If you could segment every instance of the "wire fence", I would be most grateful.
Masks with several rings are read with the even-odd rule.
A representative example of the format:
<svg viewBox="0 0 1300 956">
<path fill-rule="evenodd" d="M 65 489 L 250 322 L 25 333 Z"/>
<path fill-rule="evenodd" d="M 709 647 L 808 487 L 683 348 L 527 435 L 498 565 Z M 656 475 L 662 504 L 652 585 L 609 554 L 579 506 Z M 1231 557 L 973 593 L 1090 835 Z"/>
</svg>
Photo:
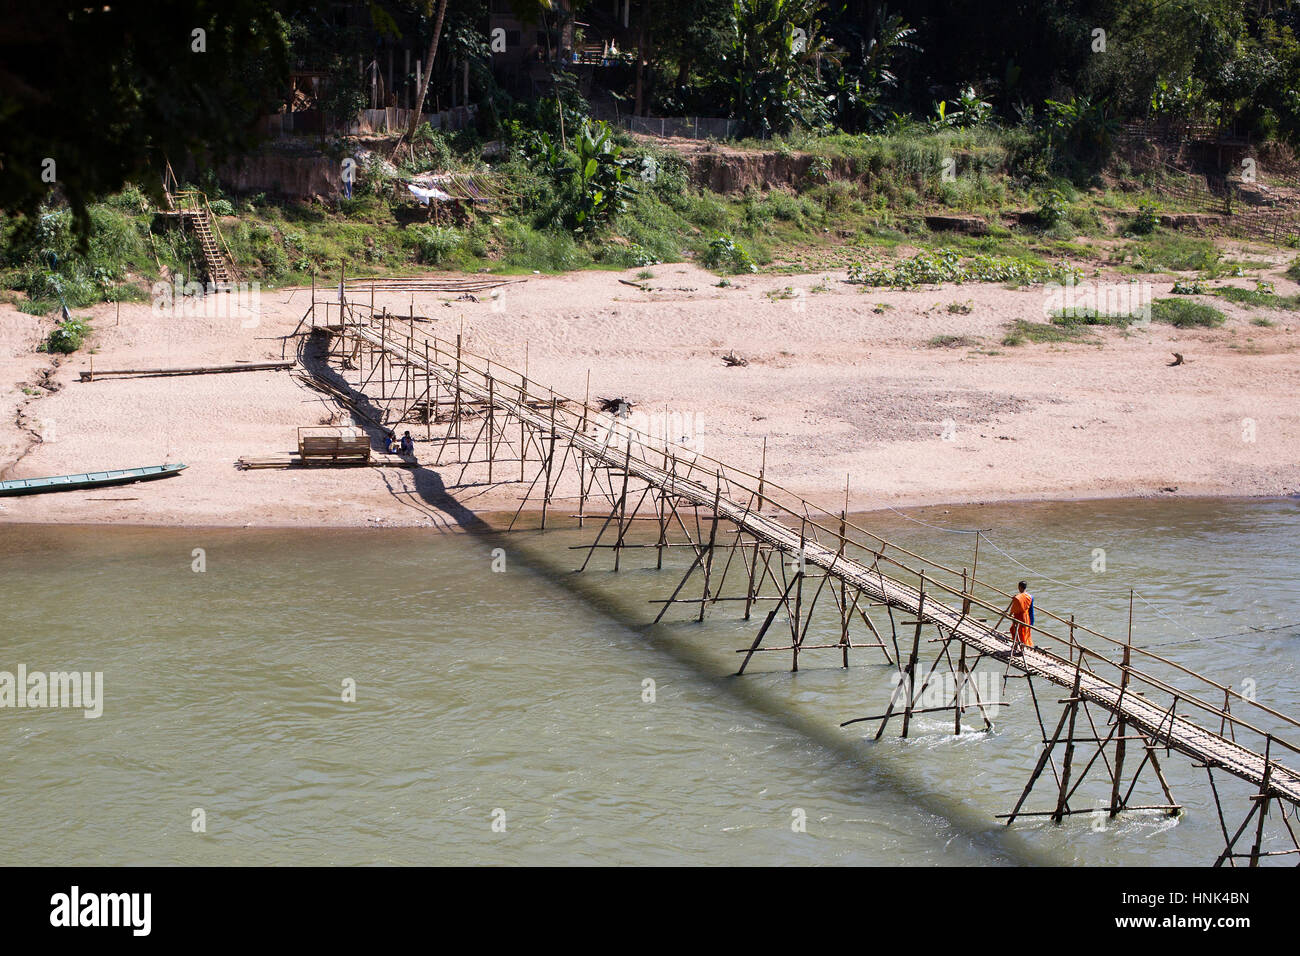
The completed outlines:
<svg viewBox="0 0 1300 956">
<path fill-rule="evenodd" d="M 1155 150 L 1160 178 L 1151 188 L 1200 214 L 1215 217 L 1198 225 L 1231 237 L 1293 247 L 1300 247 L 1300 180 L 1285 174 L 1262 174 L 1259 154 L 1250 136 L 1206 124 L 1163 121 L 1125 124 L 1117 137 L 1119 144 L 1132 150 Z M 1196 162 L 1192 155 L 1195 149 L 1218 152 L 1209 171 L 1196 171 L 1197 165 L 1204 169 L 1206 164 Z M 1224 164 L 1225 154 L 1234 162 Z"/>
<path fill-rule="evenodd" d="M 737 138 L 742 130 L 740 120 L 724 117 L 682 116 L 678 117 L 658 116 L 637 116 L 622 112 L 606 104 L 592 107 L 592 116 L 622 127 L 634 133 L 666 138 L 670 137 L 700 140 L 729 140 Z"/>
<path fill-rule="evenodd" d="M 391 107 L 378 109 L 362 109 L 350 120 L 342 120 L 324 110 L 304 110 L 272 114 L 262 117 L 259 123 L 259 131 L 264 135 L 275 138 L 293 135 L 315 134 L 330 135 L 354 135 L 405 132 L 414 110 Z M 421 119 L 436 129 L 463 130 L 475 121 L 478 112 L 475 104 L 434 112 L 425 112 Z"/>
</svg>

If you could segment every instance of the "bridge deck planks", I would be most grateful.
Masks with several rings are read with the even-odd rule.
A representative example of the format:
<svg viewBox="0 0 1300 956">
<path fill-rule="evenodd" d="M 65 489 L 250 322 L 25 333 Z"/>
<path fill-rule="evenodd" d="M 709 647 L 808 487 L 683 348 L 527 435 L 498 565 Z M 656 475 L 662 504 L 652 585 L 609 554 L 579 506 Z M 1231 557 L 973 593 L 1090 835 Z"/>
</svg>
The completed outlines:
<svg viewBox="0 0 1300 956">
<path fill-rule="evenodd" d="M 489 401 L 540 430 L 556 429 L 557 434 L 599 462 L 623 470 L 681 499 L 712 509 L 716 499 L 718 514 L 755 538 L 792 555 L 803 551 L 805 561 L 845 581 L 877 600 L 911 613 L 923 622 L 949 629 L 959 641 L 988 655 L 1006 655 L 1014 648 L 1012 639 L 928 595 L 922 609 L 920 591 L 826 547 L 802 538 L 796 530 L 725 497 L 717 498 L 716 490 L 597 440 L 525 403 L 484 388 L 401 344 L 386 340 L 380 333 L 364 325 L 348 325 L 348 331 L 483 403 Z M 1261 787 L 1268 773 L 1268 793 L 1300 805 L 1300 774 L 1272 759 L 1266 761 L 1264 756 L 1232 740 L 1176 715 L 1129 689 L 1121 693 L 1119 686 L 1085 670 L 1080 677 L 1080 696 L 1123 719 L 1163 745 Z M 1072 691 L 1077 665 L 1041 648 L 1024 648 L 1024 654 L 1009 658 L 1011 667 Z"/>
</svg>

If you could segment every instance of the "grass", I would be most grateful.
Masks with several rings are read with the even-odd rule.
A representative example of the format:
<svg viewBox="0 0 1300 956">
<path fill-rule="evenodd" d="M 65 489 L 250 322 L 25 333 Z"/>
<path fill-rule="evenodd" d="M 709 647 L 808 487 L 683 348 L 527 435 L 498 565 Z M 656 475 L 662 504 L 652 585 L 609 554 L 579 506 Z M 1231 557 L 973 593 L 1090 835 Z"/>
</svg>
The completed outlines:
<svg viewBox="0 0 1300 956">
<path fill-rule="evenodd" d="M 557 194 L 553 181 L 519 156 L 500 162 L 485 161 L 476 138 L 436 137 L 424 145 L 420 168 L 490 169 L 505 199 L 490 215 L 452 225 L 431 225 L 411 203 L 389 200 L 383 170 L 364 168 L 354 198 L 325 203 L 299 203 L 274 197 L 228 194 L 210 176 L 201 184 L 221 216 L 219 226 L 242 276 L 271 287 L 335 276 L 344 261 L 352 276 L 383 275 L 422 269 L 498 272 L 558 272 L 584 268 L 641 268 L 693 258 L 724 274 L 749 272 L 783 257 L 820 259 L 793 263 L 800 270 L 823 263 L 842 269 L 859 249 L 890 250 L 902 244 L 943 244 L 919 225 L 921 209 L 939 205 L 992 214 L 1004 205 L 1022 202 L 1030 188 L 1008 178 L 1028 149 L 1031 135 L 1021 130 L 978 129 L 931 132 L 919 127 L 885 135 L 805 137 L 751 144 L 765 151 L 813 150 L 825 159 L 818 174 L 785 188 L 722 196 L 692 188 L 685 161 L 668 150 L 626 142 L 629 158 L 653 155 L 657 172 L 652 183 L 640 183 L 626 210 L 596 235 L 576 235 L 554 225 Z M 145 298 L 162 265 L 191 279 L 201 277 L 201 255 L 192 240 L 175 231 L 158 229 L 146 196 L 129 187 L 92 206 L 93 234 L 88 255 L 72 249 L 66 211 L 52 210 L 54 229 L 34 242 L 14 242 L 12 221 L 0 221 L 0 286 L 23 293 L 22 308 L 45 315 L 64 303 L 73 308 L 115 298 Z M 983 250 L 1033 257 L 1029 239 L 1004 232 Z M 958 182 L 943 182 L 941 159 L 956 159 Z"/>
<path fill-rule="evenodd" d="M 1252 290 L 1235 287 L 1227 286 L 1215 290 L 1215 294 L 1229 301 L 1248 307 L 1263 307 L 1288 310 L 1295 310 L 1300 309 L 1300 295 L 1290 296 L 1280 296 L 1270 291 Z"/>
<path fill-rule="evenodd" d="M 1094 309 L 1073 308 L 1053 311 L 1050 315 L 1051 323 L 1058 326 L 1072 326 L 1081 325 L 1088 326 L 1127 327 L 1140 317 L 1132 314 L 1118 314 L 1104 313 Z"/>
<path fill-rule="evenodd" d="M 1288 267 L 1285 273 L 1287 277 L 1297 282 L 1300 282 L 1300 258 L 1296 258 Z"/>
<path fill-rule="evenodd" d="M 1022 323 L 1027 327 L 1013 330 L 1011 335 L 1019 334 L 1031 341 L 1056 341 L 1045 329 L 1054 328 L 1073 335 L 1088 327 L 1126 328 L 1143 317 L 1137 314 L 1112 314 L 1090 309 L 1056 310 L 1050 314 L 1050 324 L 1036 328 L 1029 328 L 1034 323 Z M 1164 298 L 1151 303 L 1151 319 L 1181 328 L 1211 328 L 1221 326 L 1225 320 L 1224 314 L 1212 306 L 1180 298 Z"/>
<path fill-rule="evenodd" d="M 1184 299 L 1175 299 L 1168 298 L 1155 300 L 1152 304 L 1152 320 L 1163 322 L 1179 328 L 1212 328 L 1222 325 L 1225 320 L 1224 314 L 1213 306 Z"/>
<path fill-rule="evenodd" d="M 1065 262 L 1050 265 L 1034 258 L 990 255 L 981 254 L 964 259 L 957 251 L 951 249 L 935 253 L 921 253 L 911 258 L 880 267 L 872 267 L 856 263 L 849 268 L 849 281 L 869 286 L 881 286 L 907 289 L 920 284 L 955 283 L 974 281 L 1028 284 L 1077 277 L 1079 271 Z"/>
<path fill-rule="evenodd" d="M 927 345 L 931 348 L 970 348 L 979 344 L 977 340 L 967 336 L 953 335 L 937 335 L 930 339 Z"/>
<path fill-rule="evenodd" d="M 1001 344 L 1010 347 L 1018 346 L 1028 342 L 1039 344 L 1050 343 L 1069 343 L 1085 340 L 1087 335 L 1086 327 L 1079 323 L 1060 324 L 1054 323 L 1040 323 L 1017 319 L 1008 329 Z"/>
<path fill-rule="evenodd" d="M 694 260 L 723 275 L 852 269 L 852 279 L 867 285 L 906 288 L 936 282 L 986 281 L 1018 286 L 1077 275 L 1076 262 L 1100 266 L 1105 258 L 1133 272 L 1188 271 L 1219 275 L 1230 269 L 1211 240 L 1157 229 L 1148 235 L 1090 246 L 1075 238 L 1109 236 L 1115 210 L 1130 209 L 1143 195 L 1082 188 L 1044 176 L 1029 133 L 1021 129 L 930 130 L 907 125 L 894 132 L 865 136 L 799 134 L 785 139 L 731 145 L 771 152 L 807 151 L 825 159 L 813 174 L 787 187 L 721 195 L 693 188 L 685 160 L 669 151 L 626 141 L 627 157 L 654 156 L 657 172 L 652 182 L 640 182 L 625 211 L 594 234 L 576 234 L 554 224 L 557 192 L 552 180 L 518 156 L 501 162 L 484 160 L 475 137 L 444 137 L 425 143 L 429 168 L 490 169 L 504 199 L 494 209 L 449 226 L 427 223 L 423 210 L 390 198 L 381 181 L 361 182 L 353 199 L 313 204 L 225 193 L 212 181 L 203 183 L 216 209 L 234 211 L 219 222 L 241 276 L 269 287 L 336 278 L 342 262 L 355 277 L 435 270 L 521 274 L 595 268 L 648 270 L 654 264 Z M 130 187 L 91 206 L 93 228 L 88 251 L 75 249 L 65 209 L 43 215 L 33 238 L 18 238 L 14 221 L 0 220 L 0 284 L 23 311 L 48 315 L 62 304 L 74 309 L 111 299 L 144 300 L 162 265 L 191 279 L 201 276 L 201 256 L 191 237 L 160 227 L 140 190 Z M 1052 228 L 1006 227 L 1001 212 L 1037 207 L 1046 188 L 1060 191 L 1065 214 Z M 978 237 L 930 232 L 923 215 L 942 208 L 985 216 L 990 234 Z M 941 171 L 946 159 L 955 160 L 957 181 L 945 181 Z M 1300 282 L 1300 257 L 1286 273 Z"/>
<path fill-rule="evenodd" d="M 1129 271 L 1150 273 L 1164 272 L 1201 271 L 1216 276 L 1222 268 L 1222 256 L 1212 240 L 1156 230 L 1148 236 L 1132 240 L 1121 248 L 1114 261 Z"/>
</svg>

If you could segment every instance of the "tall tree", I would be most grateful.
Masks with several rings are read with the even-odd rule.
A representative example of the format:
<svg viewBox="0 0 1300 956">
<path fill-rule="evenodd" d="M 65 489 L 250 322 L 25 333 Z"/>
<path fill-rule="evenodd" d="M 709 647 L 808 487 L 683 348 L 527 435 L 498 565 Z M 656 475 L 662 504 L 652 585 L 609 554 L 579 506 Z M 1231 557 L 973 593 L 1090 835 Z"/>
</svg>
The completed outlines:
<svg viewBox="0 0 1300 956">
<path fill-rule="evenodd" d="M 414 109 L 405 135 L 408 140 L 412 139 L 419 124 L 429 85 L 447 7 L 448 0 L 438 0 L 438 4 L 432 37 Z M 426 10 L 426 15 L 432 14 L 432 0 L 429 0 Z"/>
</svg>

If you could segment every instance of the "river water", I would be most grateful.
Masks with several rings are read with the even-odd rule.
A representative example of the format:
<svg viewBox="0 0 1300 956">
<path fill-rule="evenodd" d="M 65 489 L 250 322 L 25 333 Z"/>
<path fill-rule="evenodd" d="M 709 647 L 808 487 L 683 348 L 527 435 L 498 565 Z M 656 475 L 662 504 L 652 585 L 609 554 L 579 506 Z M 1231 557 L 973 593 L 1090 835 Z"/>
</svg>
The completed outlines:
<svg viewBox="0 0 1300 956">
<path fill-rule="evenodd" d="M 996 732 L 952 734 L 952 716 L 919 717 L 911 739 L 872 741 L 873 723 L 840 729 L 839 721 L 881 711 L 896 670 L 865 650 L 843 671 L 835 651 L 806 652 L 795 675 L 785 654 L 760 655 L 743 678 L 730 676 L 762 617 L 741 622 L 738 607 L 718 605 L 702 625 L 677 612 L 666 627 L 646 628 L 688 562 L 686 548 L 671 552 L 664 571 L 653 571 L 653 552 L 630 552 L 617 575 L 600 556 L 579 576 L 584 535 L 568 529 L 484 537 L 417 530 L 225 530 L 0 525 L 0 670 L 103 672 L 102 716 L 88 720 L 78 709 L 0 708 L 0 864 L 583 864 L 1206 864 L 1223 845 L 1202 772 L 1174 753 L 1163 763 L 1184 816 L 1135 813 L 1095 828 L 1084 814 L 1058 826 L 1034 818 L 1005 828 L 994 817 L 1011 809 L 1036 759 L 1037 729 L 1022 681 L 1008 681 Z M 1300 501 L 1151 500 L 934 508 L 862 516 L 859 523 L 957 567 L 969 565 L 973 528 L 990 529 L 980 554 L 981 579 L 1030 582 L 1039 607 L 1070 614 L 1109 634 L 1125 633 L 1130 584 L 1140 588 L 1133 639 L 1236 688 L 1250 680 L 1260 699 L 1286 713 L 1300 714 Z M 1081 804 L 1106 795 L 1098 782 L 1080 791 Z M 1106 570 L 1096 571 L 1096 549 L 1105 549 Z"/>
</svg>

